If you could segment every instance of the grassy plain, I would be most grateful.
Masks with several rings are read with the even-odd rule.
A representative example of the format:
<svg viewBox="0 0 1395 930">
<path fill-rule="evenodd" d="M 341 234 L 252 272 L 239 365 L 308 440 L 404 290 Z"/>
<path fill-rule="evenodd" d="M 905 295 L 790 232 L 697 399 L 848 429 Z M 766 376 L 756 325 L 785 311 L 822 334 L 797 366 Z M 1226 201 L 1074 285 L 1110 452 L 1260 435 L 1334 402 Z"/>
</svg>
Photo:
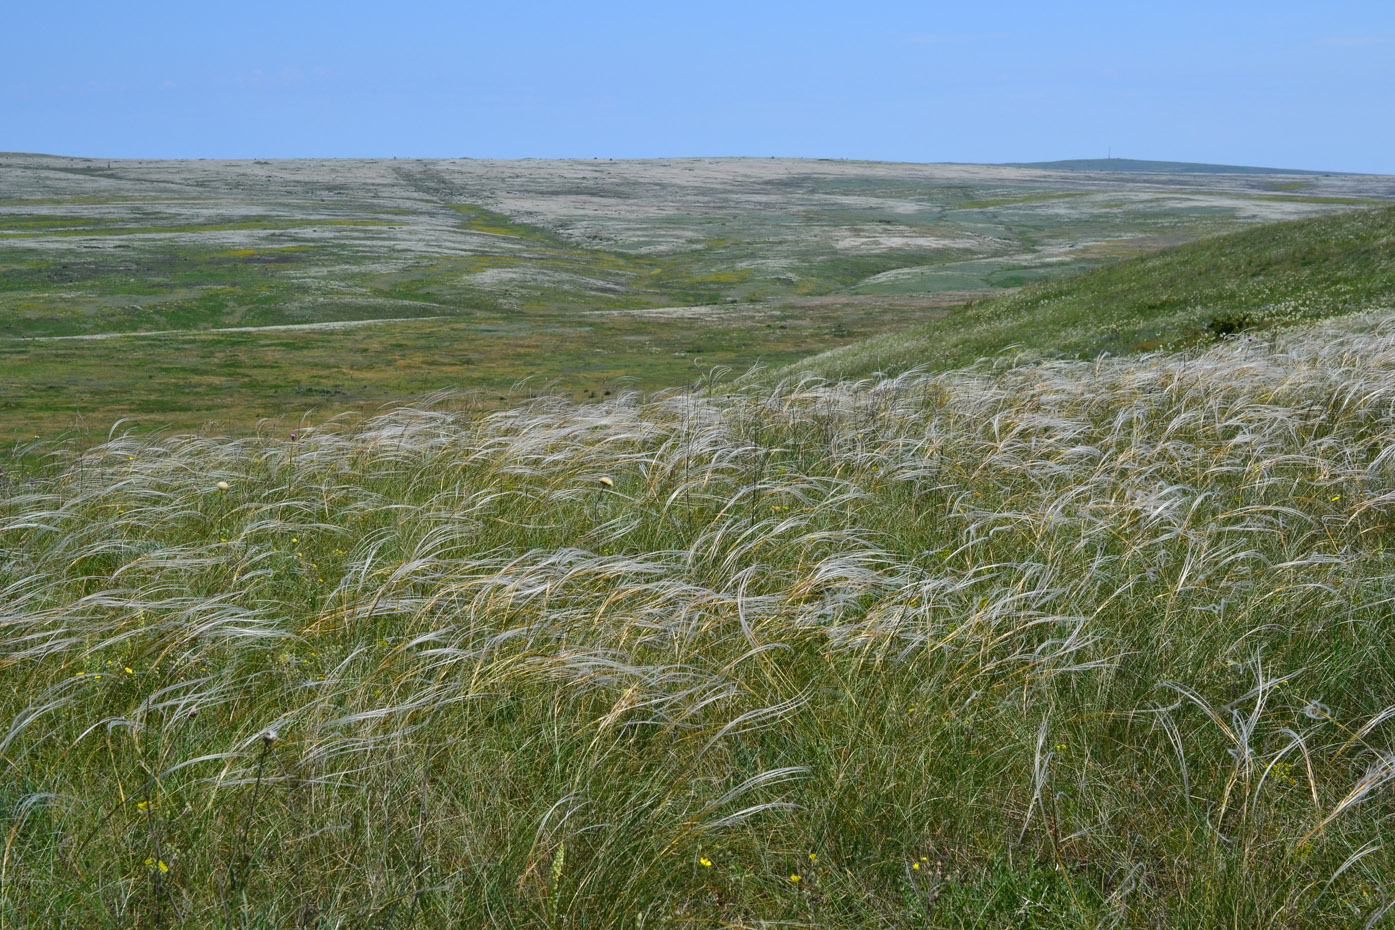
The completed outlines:
<svg viewBox="0 0 1395 930">
<path fill-rule="evenodd" d="M 10 478 L 0 498 L 0 721 L 0 927 L 984 927 L 1371 928 L 1390 912 L 1395 870 L 1395 636 L 1391 627 L 1395 337 L 1384 317 L 1187 354 L 1023 365 L 855 384 L 816 383 L 583 404 L 548 398 L 482 417 L 445 406 L 401 409 L 361 423 L 253 439 L 121 438 L 87 449 L 56 475 Z"/>
<path fill-rule="evenodd" d="M 353 407 L 361 412 L 437 389 L 476 389 L 496 395 L 524 377 L 584 396 L 626 384 L 653 388 L 689 383 L 700 369 L 778 364 L 941 314 L 946 306 L 1253 223 L 1387 202 L 1395 193 L 1391 179 L 1283 174 L 1284 190 L 1266 175 L 1129 174 L 1010 168 L 745 159 L 632 162 L 321 161 L 143 162 L 6 155 L 0 163 L 0 440 L 106 428 L 117 417 L 132 416 L 141 428 L 168 426 L 242 433 L 264 416 L 299 420 Z"/>
<path fill-rule="evenodd" d="M 521 302 L 485 316 L 355 327 L 24 342 L 53 355 L 7 355 L 59 382 L 99 357 L 116 366 L 100 390 L 121 393 L 131 372 L 154 375 L 146 391 L 195 421 L 223 400 L 259 414 L 254 388 L 277 378 L 296 403 L 342 409 L 363 384 L 435 386 L 420 367 L 442 357 L 490 385 L 539 362 L 596 377 L 585 396 L 441 396 L 374 415 L 237 436 L 116 434 L 0 461 L 0 928 L 627 928 L 1381 928 L 1395 915 L 1395 628 L 1388 621 L 1395 580 L 1395 329 L 1391 321 L 1391 208 L 1242 231 L 945 312 L 938 327 L 870 341 L 761 378 L 673 393 L 605 392 L 583 325 L 659 344 L 651 376 L 698 353 L 802 352 L 781 325 L 824 319 L 830 343 L 875 329 L 893 296 L 835 294 L 674 310 L 633 307 L 546 316 Z M 450 214 L 486 237 L 515 213 L 474 207 Z M 509 237 L 557 248 L 556 232 L 531 218 Z M 853 382 L 808 374 L 943 369 Z M 438 278 L 397 267 L 417 298 Z M 933 295 L 898 298 L 924 313 Z M 7 417 L 44 403 L 24 396 Z"/>
<path fill-rule="evenodd" d="M 523 391 L 564 391 L 578 397 L 601 396 L 628 386 L 648 388 L 694 382 L 716 366 L 743 371 L 754 365 L 787 365 L 813 352 L 881 331 L 893 302 L 881 301 L 874 307 L 847 302 L 821 307 L 816 302 L 788 308 L 724 309 L 719 320 L 676 320 L 668 314 L 479 313 L 474 319 L 411 320 L 361 327 L 202 334 L 195 332 L 92 341 L 0 342 L 0 366 L 5 370 L 8 390 L 0 400 L 0 419 L 10 427 L 9 439 L 51 438 L 59 425 L 100 438 L 115 420 L 131 417 L 133 424 L 197 427 L 232 433 L 249 431 L 262 418 L 282 419 L 292 428 L 304 415 L 315 421 L 350 410 L 369 414 L 385 403 L 454 386 L 467 386 L 485 406 Z M 901 301 L 901 313 L 934 313 L 931 301 L 909 307 Z"/>
</svg>

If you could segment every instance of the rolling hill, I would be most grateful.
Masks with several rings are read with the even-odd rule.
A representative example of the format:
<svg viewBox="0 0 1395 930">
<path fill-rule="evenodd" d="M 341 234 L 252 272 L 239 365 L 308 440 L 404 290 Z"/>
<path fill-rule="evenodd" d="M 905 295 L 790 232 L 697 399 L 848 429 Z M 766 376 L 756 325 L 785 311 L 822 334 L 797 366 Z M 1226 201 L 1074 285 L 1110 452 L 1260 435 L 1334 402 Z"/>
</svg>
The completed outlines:
<svg viewBox="0 0 1395 930">
<path fill-rule="evenodd" d="M 1257 335 L 1298 324 L 1361 311 L 1395 307 L 1395 209 L 1383 208 L 1270 225 L 1171 248 L 1153 255 L 1129 259 L 1062 280 L 1034 285 L 1005 297 L 971 303 L 926 323 L 826 352 L 793 365 L 794 371 L 838 378 L 922 368 L 941 370 L 963 366 L 1012 348 L 1027 355 L 1048 358 L 1073 358 L 1190 348 L 1242 331 Z"/>
<path fill-rule="evenodd" d="M 1209 174 L 1290 175 L 1312 175 L 1324 173 L 1319 171 L 1263 167 L 1122 158 L 1072 159 L 1007 164 L 1013 167 L 1034 168 L 1049 170 L 1129 173 Z"/>
<path fill-rule="evenodd" d="M 687 384 L 713 367 L 775 366 L 921 320 L 956 304 L 1245 226 L 1392 202 L 1395 178 L 1189 174 L 1102 175 L 1035 168 L 771 159 L 524 161 L 389 159 L 148 161 L 0 155 L 0 368 L 8 375 L 0 399 L 0 441 L 72 430 L 101 432 L 125 417 L 140 426 L 250 433 L 262 419 L 324 417 L 353 408 L 361 413 L 437 390 L 472 389 L 493 403 L 525 377 L 586 397 L 629 386 L 651 389 Z"/>
<path fill-rule="evenodd" d="M 15 927 L 726 927 L 1373 928 L 1392 911 L 1395 813 L 1395 332 L 1391 312 L 1391 209 L 1306 220 L 1217 238 L 979 304 L 924 328 L 832 356 L 853 371 L 997 357 L 995 363 L 857 382 L 800 379 L 578 401 L 553 395 L 483 414 L 439 396 L 366 419 L 236 438 L 118 435 L 0 472 L 0 920 Z"/>
</svg>

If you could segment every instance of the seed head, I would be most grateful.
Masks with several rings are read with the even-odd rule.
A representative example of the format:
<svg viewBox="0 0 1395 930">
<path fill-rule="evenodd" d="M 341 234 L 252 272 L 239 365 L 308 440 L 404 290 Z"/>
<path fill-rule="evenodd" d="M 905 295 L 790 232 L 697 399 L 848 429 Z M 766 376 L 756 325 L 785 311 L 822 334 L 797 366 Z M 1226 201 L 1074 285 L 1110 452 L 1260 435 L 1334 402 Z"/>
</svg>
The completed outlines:
<svg viewBox="0 0 1395 930">
<path fill-rule="evenodd" d="M 277 730 L 273 729 L 268 729 L 262 732 L 261 738 L 264 744 L 269 747 L 277 741 L 279 736 Z"/>
<path fill-rule="evenodd" d="M 1320 720 L 1331 718 L 1332 714 L 1331 709 L 1326 705 L 1317 700 L 1313 700 L 1308 703 L 1303 710 L 1304 715 L 1310 719 Z"/>
<path fill-rule="evenodd" d="M 219 491 L 225 491 L 229 490 L 229 486 L 228 482 L 224 481 L 218 481 L 216 486 Z"/>
<path fill-rule="evenodd" d="M 613 480 L 608 476 L 600 476 L 599 481 L 604 487 L 609 488 L 613 488 L 614 484 Z"/>
</svg>

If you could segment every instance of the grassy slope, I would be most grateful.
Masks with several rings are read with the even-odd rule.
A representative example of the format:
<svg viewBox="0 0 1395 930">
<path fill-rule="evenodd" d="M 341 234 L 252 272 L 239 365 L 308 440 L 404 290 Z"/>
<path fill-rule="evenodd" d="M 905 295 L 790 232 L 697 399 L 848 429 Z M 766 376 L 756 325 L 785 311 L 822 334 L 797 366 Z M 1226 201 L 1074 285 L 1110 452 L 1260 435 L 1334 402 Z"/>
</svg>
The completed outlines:
<svg viewBox="0 0 1395 930">
<path fill-rule="evenodd" d="M 1395 664 L 1394 449 L 1395 331 L 1378 316 L 1185 354 L 1044 363 L 863 384 L 575 404 L 553 399 L 487 416 L 403 409 L 358 426 L 250 439 L 117 439 L 48 474 L 0 475 L 0 927 L 605 927 L 800 926 L 1371 928 L 1395 893 Z M 1142 280 L 1235 300 L 1192 315 L 1199 332 L 1223 311 L 1271 325 L 1296 318 L 1258 302 L 1305 298 L 1300 318 L 1381 304 L 1389 291 L 1389 211 L 1210 242 L 1134 265 L 1040 311 L 1044 325 L 1084 340 L 1079 353 L 1132 345 L 1118 332 L 1089 334 L 1090 306 L 1143 308 Z M 1000 314 L 1059 289 L 980 307 L 983 346 L 1006 337 Z"/>
<path fill-rule="evenodd" d="M 0 487 L 0 772 L 0 923 L 7 927 L 753 927 L 770 920 L 815 927 L 1362 927 L 1392 893 L 1395 661 L 1392 465 L 1395 335 L 1315 335 L 1281 346 L 1229 342 L 1209 356 L 1028 366 L 993 377 L 954 373 L 896 384 L 577 406 L 553 400 L 484 418 L 405 409 L 348 431 L 248 440 L 119 441 L 91 450 L 58 477 Z"/>
<path fill-rule="evenodd" d="M 1372 308 L 1395 306 L 1395 207 L 1264 226 L 1173 248 L 1154 255 L 1122 261 L 1082 275 L 1034 286 L 1003 298 L 977 303 L 925 324 L 833 350 L 795 365 L 794 371 L 839 377 L 922 368 L 945 369 L 968 364 L 1013 346 L 1029 353 L 1054 357 L 1082 357 L 1194 346 L 1241 329 L 1265 330 Z"/>
<path fill-rule="evenodd" d="M 299 419 L 309 408 L 370 410 L 444 388 L 500 391 L 528 375 L 582 394 L 614 388 L 619 377 L 647 390 L 689 383 L 698 368 L 777 365 L 922 320 L 945 305 L 1277 217 L 1302 216 L 1395 198 L 1385 179 L 1151 175 L 1145 181 L 1014 169 L 767 160 L 481 163 L 459 160 L 255 162 L 138 162 L 0 158 L 0 373 L 0 443 L 75 430 L 102 434 L 115 419 L 132 416 L 142 427 L 251 432 L 261 417 Z M 611 311 L 717 303 L 721 316 L 620 317 Z M 395 320 L 353 329 L 225 333 L 208 329 Z M 92 340 L 67 338 L 171 330 L 175 335 Z"/>
</svg>

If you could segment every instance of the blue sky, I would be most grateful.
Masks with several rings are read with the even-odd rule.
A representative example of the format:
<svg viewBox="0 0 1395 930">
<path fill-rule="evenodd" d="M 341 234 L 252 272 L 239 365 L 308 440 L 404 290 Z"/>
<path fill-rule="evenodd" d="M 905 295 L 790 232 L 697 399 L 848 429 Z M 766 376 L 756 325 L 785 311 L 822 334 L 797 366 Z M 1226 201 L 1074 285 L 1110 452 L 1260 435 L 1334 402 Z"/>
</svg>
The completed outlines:
<svg viewBox="0 0 1395 930">
<path fill-rule="evenodd" d="M 0 150 L 117 157 L 448 156 L 503 157 L 620 157 L 722 155 L 840 157 L 913 161 L 1010 161 L 1115 156 L 1395 173 L 1395 2 L 1388 0 L 1309 2 L 1041 3 L 763 3 L 759 2 L 535 3 L 178 2 L 84 3 L 11 3 L 0 28 Z"/>
</svg>

